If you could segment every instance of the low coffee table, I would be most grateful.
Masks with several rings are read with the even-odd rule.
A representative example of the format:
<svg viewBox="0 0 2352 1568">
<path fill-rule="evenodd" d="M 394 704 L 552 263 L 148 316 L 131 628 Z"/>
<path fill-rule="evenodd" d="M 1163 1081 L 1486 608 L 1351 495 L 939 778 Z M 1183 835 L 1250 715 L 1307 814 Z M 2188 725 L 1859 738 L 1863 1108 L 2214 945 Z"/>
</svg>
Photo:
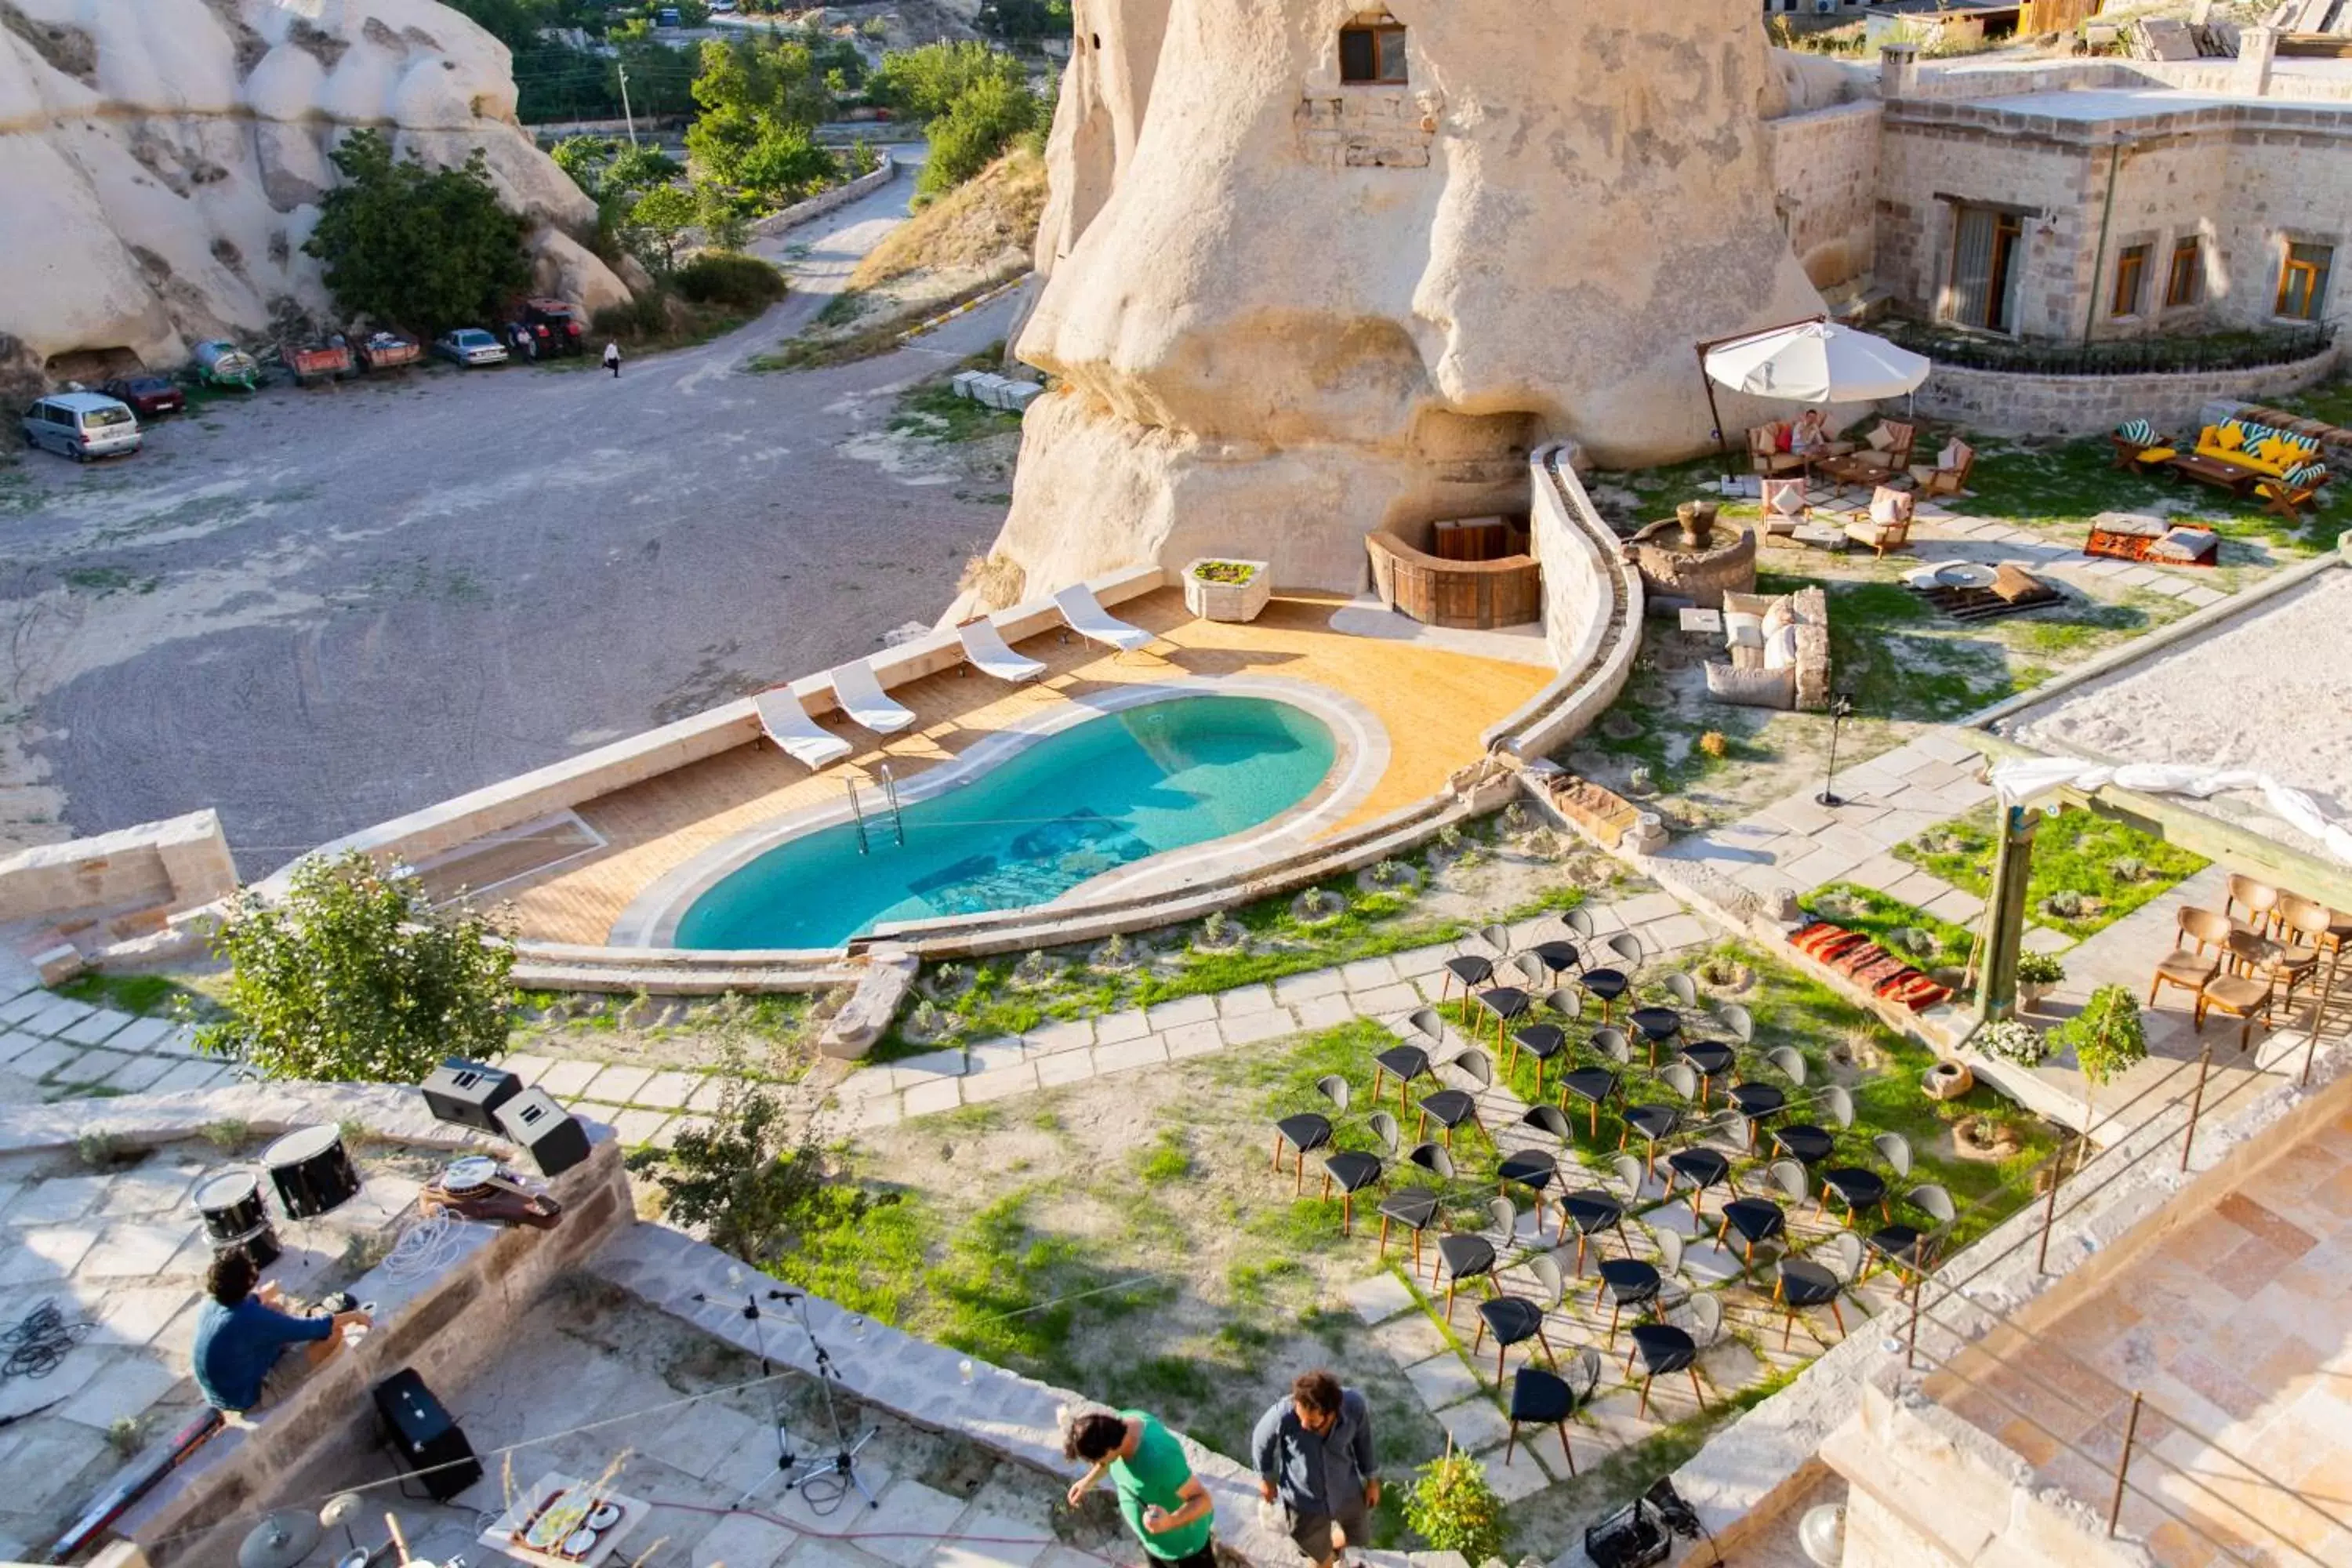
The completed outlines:
<svg viewBox="0 0 2352 1568">
<path fill-rule="evenodd" d="M 1887 467 L 1867 460 L 1863 453 L 1858 453 L 1827 458 L 1813 465 L 1815 470 L 1842 485 L 1853 486 L 1872 486 L 1879 484 L 1909 484 L 1907 470 L 1898 467 Z"/>
<path fill-rule="evenodd" d="M 2175 455 L 2167 465 L 2176 471 L 2214 488 L 2226 489 L 2241 500 L 2251 494 L 2254 485 L 2267 476 L 2258 470 L 2235 463 L 2191 453 Z"/>
<path fill-rule="evenodd" d="M 1848 546 L 1849 539 L 1843 528 L 1808 522 L 1796 528 L 1791 536 L 1795 542 L 1807 546 L 1834 552 L 1843 552 Z"/>
</svg>

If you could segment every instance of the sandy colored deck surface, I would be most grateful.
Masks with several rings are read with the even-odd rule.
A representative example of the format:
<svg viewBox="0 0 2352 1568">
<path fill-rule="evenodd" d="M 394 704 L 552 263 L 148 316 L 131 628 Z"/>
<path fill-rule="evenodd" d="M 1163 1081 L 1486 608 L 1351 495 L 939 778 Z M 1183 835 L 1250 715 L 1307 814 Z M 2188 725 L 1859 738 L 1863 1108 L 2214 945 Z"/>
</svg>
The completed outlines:
<svg viewBox="0 0 2352 1568">
<path fill-rule="evenodd" d="M 864 779 L 887 757 L 902 781 L 999 729 L 1064 698 L 1122 683 L 1245 674 L 1315 683 L 1358 700 L 1378 715 L 1391 740 L 1392 760 L 1371 793 L 1340 826 L 1384 814 L 1436 792 L 1449 773 L 1480 755 L 1479 732 L 1532 696 L 1550 676 L 1546 668 L 1410 643 L 1335 633 L 1328 625 L 1340 600 L 1277 597 L 1256 623 L 1236 626 L 1192 620 L 1174 589 L 1116 606 L 1116 616 L 1164 635 L 1150 653 L 1116 659 L 1095 645 L 1044 635 L 1021 644 L 1019 650 L 1051 666 L 1051 674 L 1034 685 L 1015 689 L 974 673 L 940 675 L 893 689 L 890 695 L 919 714 L 919 725 L 815 775 L 766 742 L 747 746 L 581 805 L 577 814 L 609 842 L 604 850 L 497 890 L 516 906 L 523 935 L 541 940 L 601 943 L 624 909 L 658 877 L 723 839 L 792 811 L 841 799 L 845 775 Z M 824 721 L 847 738 L 880 741 L 834 715 Z"/>
</svg>

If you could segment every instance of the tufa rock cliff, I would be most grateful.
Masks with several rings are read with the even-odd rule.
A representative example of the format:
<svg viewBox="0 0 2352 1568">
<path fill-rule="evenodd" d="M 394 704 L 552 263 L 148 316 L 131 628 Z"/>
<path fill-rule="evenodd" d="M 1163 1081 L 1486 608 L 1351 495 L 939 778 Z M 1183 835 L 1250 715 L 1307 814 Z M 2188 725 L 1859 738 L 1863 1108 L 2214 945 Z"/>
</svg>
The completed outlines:
<svg viewBox="0 0 2352 1568">
<path fill-rule="evenodd" d="M 593 231 L 593 206 L 515 123 L 509 51 L 457 12 L 420 0 L 0 0 L 0 206 L 11 241 L 0 249 L 0 379 L 20 385 L 179 363 L 192 340 L 218 335 L 252 339 L 291 315 L 332 316 L 317 262 L 300 253 L 334 173 L 325 154 L 347 128 L 372 125 L 430 163 L 458 163 L 479 146 L 508 205 L 533 218 L 538 286 L 595 309 L 627 298 L 627 287 L 572 237 Z"/>
<path fill-rule="evenodd" d="M 1075 45 L 1047 155 L 1053 188 L 1036 259 L 1050 275 L 1015 352 L 1060 381 L 1029 410 L 1013 509 L 998 545 L 1036 585 L 1155 558 L 1171 565 L 1207 552 L 1271 556 L 1277 583 L 1353 591 L 1364 578 L 1363 534 L 1386 526 L 1413 539 L 1433 519 L 1526 507 L 1526 449 L 1546 437 L 1572 437 L 1601 463 L 1644 462 L 1698 451 L 1710 427 L 1692 344 L 1821 309 L 1779 222 L 1759 118 L 1785 108 L 1791 88 L 1770 60 L 1752 0 L 1566 4 L 1566 0 L 1078 0 Z M 1405 81 L 1343 83 L 1342 27 L 1371 24 L 1406 28 Z"/>
</svg>

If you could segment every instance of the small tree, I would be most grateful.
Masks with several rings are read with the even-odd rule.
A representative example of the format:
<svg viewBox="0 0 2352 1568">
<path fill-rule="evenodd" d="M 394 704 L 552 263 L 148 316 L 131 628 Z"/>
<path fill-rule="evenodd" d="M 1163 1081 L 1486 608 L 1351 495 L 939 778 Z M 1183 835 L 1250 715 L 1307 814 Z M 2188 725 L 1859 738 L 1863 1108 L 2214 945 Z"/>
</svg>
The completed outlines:
<svg viewBox="0 0 2352 1568">
<path fill-rule="evenodd" d="M 1404 1502 L 1406 1524 L 1434 1552 L 1458 1552 L 1474 1565 L 1500 1555 L 1505 1537 L 1501 1501 L 1487 1480 L 1480 1462 L 1467 1455 L 1451 1452 L 1421 1468 Z"/>
<path fill-rule="evenodd" d="M 395 160 L 389 142 L 375 130 L 352 132 L 330 155 L 343 182 L 324 195 L 317 226 L 302 248 L 325 263 L 325 280 L 342 312 L 404 326 L 428 333 L 491 318 L 499 303 L 526 287 L 531 269 L 522 244 L 526 220 L 502 207 L 479 148 L 460 167 L 433 170 L 413 158 Z"/>
<path fill-rule="evenodd" d="M 2071 1047 L 2087 1084 L 2094 1088 L 2105 1085 L 2147 1056 L 2147 1047 L 2138 1003 L 2131 988 L 2119 984 L 2106 984 L 2095 990 L 2083 1010 L 2054 1031 L 2053 1037 L 2060 1046 Z"/>
<path fill-rule="evenodd" d="M 702 231 L 707 244 L 718 251 L 735 252 L 742 250 L 751 237 L 750 223 L 731 193 L 716 182 L 697 180 L 692 190 L 696 205 L 697 224 Z"/>
<path fill-rule="evenodd" d="M 991 76 L 974 81 L 950 102 L 945 112 L 932 119 L 926 127 L 930 151 L 918 181 L 919 194 L 937 195 L 965 183 L 1003 153 L 1016 139 L 1038 122 L 1044 106 L 1024 82 Z"/>
<path fill-rule="evenodd" d="M 625 237 L 633 253 L 648 267 L 666 273 L 674 269 L 677 247 L 686 231 L 696 224 L 698 205 L 691 194 L 674 185 L 659 185 L 641 195 L 631 208 Z"/>
<path fill-rule="evenodd" d="M 506 1049 L 513 951 L 494 921 L 472 910 L 435 909 L 405 874 L 381 869 L 355 851 L 332 859 L 309 859 L 298 867 L 284 903 L 271 905 L 248 889 L 213 941 L 214 952 L 232 963 L 226 1017 L 199 1030 L 198 1048 L 247 1062 L 273 1078 L 414 1083 L 449 1056 L 483 1060 Z"/>
<path fill-rule="evenodd" d="M 740 1077 L 740 1059 L 728 1062 L 728 1082 L 710 1122 L 684 1128 L 652 1175 L 667 1196 L 667 1216 L 687 1226 L 703 1227 L 711 1245 L 758 1267 L 780 1257 L 824 1185 L 823 1159 L 810 1129 L 792 1129 L 782 1103 L 764 1084 Z"/>
</svg>

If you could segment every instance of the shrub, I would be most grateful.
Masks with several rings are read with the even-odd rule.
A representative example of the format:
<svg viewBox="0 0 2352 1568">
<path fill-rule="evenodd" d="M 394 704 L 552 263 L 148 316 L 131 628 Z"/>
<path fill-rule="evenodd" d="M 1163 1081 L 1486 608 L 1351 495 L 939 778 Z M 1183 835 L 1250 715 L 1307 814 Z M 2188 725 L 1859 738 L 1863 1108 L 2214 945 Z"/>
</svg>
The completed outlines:
<svg viewBox="0 0 2352 1568">
<path fill-rule="evenodd" d="M 2017 967 L 2017 979 L 2021 984 L 2047 986 L 2062 983 L 2066 977 L 2065 968 L 2055 956 L 2044 953 L 2028 952 L 2021 953 Z"/>
<path fill-rule="evenodd" d="M 927 130 L 930 151 L 918 180 L 918 191 L 929 195 L 940 195 L 978 174 L 1043 117 L 1045 106 L 1024 82 L 991 76 L 975 80 L 950 103 L 945 112 L 929 121 Z"/>
<path fill-rule="evenodd" d="M 2037 1065 L 2046 1058 L 2049 1048 L 2046 1038 L 2041 1031 L 2017 1019 L 2001 1019 L 1990 1024 L 1977 1033 L 1971 1043 L 1984 1057 L 2030 1067 Z"/>
<path fill-rule="evenodd" d="M 1467 1455 L 1450 1453 L 1421 1468 L 1404 1502 L 1405 1522 L 1434 1552 L 1458 1552 L 1475 1565 L 1499 1555 L 1506 1537 L 1501 1504 L 1477 1460 Z"/>
<path fill-rule="evenodd" d="M 2053 1042 L 2072 1047 L 2085 1079 L 2093 1086 L 2105 1085 L 2147 1056 L 2147 1043 L 2137 1000 L 2131 989 L 2120 984 L 2107 984 L 2095 989 L 2084 1009 L 2053 1032 Z"/>
<path fill-rule="evenodd" d="M 448 1056 L 487 1061 L 506 1050 L 514 952 L 497 924 L 471 910 L 434 907 L 404 871 L 383 871 L 360 852 L 307 860 L 296 868 L 286 900 L 274 905 L 246 889 L 212 942 L 214 952 L 233 965 L 226 995 L 228 1016 L 198 1031 L 199 1049 L 251 1063 L 269 1077 L 414 1084 Z"/>
<path fill-rule="evenodd" d="M 395 160 L 391 144 L 378 130 L 355 131 L 328 155 L 341 177 L 321 200 L 319 219 L 302 250 L 325 263 L 324 280 L 342 314 L 396 323 L 427 335 L 491 315 L 499 302 L 528 285 L 531 267 L 522 243 L 528 221 L 502 205 L 479 148 L 458 167 L 433 170 L 413 157 Z"/>
<path fill-rule="evenodd" d="M 748 310 L 761 310 L 782 298 L 787 287 L 784 274 L 764 259 L 735 251 L 702 251 L 677 268 L 674 283 L 683 298 L 697 303 L 719 304 Z"/>
<path fill-rule="evenodd" d="M 757 1266 L 781 1257 L 824 1186 L 822 1159 L 811 1131 L 804 1125 L 796 1134 L 789 1126 L 784 1108 L 765 1085 L 740 1077 L 739 1061 L 730 1063 L 720 1100 L 709 1123 L 686 1126 L 652 1175 L 667 1197 L 667 1216 L 680 1225 L 703 1227 L 711 1245 Z"/>
</svg>

